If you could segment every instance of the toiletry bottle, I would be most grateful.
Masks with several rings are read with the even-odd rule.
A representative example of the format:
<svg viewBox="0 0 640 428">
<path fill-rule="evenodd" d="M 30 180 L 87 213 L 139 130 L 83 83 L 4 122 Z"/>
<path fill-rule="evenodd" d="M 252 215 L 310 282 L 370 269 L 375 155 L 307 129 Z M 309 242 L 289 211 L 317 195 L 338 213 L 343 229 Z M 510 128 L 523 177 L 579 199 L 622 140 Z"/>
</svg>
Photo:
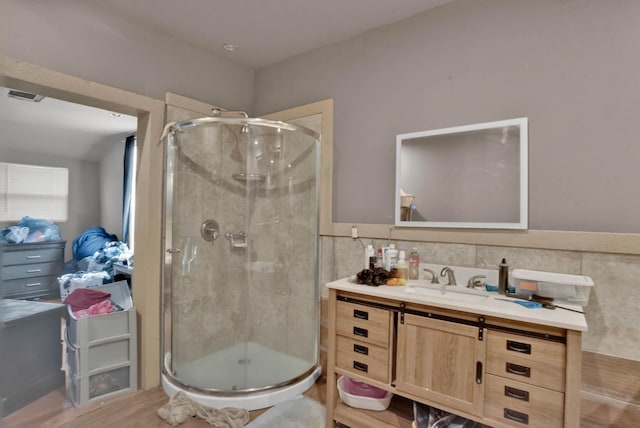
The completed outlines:
<svg viewBox="0 0 640 428">
<path fill-rule="evenodd" d="M 389 272 L 390 271 L 395 268 L 398 261 L 398 251 L 395 247 L 395 244 L 389 244 L 389 248 L 387 252 L 387 262 L 388 264 L 386 268 Z"/>
<path fill-rule="evenodd" d="M 383 268 L 384 267 L 383 258 L 383 251 L 382 247 L 377 248 L 376 257 L 375 267 L 379 268 Z"/>
<path fill-rule="evenodd" d="M 395 267 L 397 271 L 396 276 L 398 278 L 408 279 L 409 273 L 409 263 L 406 261 L 405 256 L 405 251 L 400 250 L 402 251 L 399 251 L 399 257 Z"/>
<path fill-rule="evenodd" d="M 364 269 L 373 269 L 375 262 L 375 249 L 374 249 L 372 244 L 368 244 L 365 250 L 364 267 Z"/>
<path fill-rule="evenodd" d="M 419 269 L 420 257 L 416 247 L 413 247 L 410 253 L 409 258 L 408 264 L 409 262 L 409 274 L 408 279 L 413 280 L 419 280 Z"/>
<path fill-rule="evenodd" d="M 501 294 L 507 294 L 508 286 L 508 266 L 505 258 L 503 258 L 499 266 L 498 279 L 498 292 Z"/>
</svg>

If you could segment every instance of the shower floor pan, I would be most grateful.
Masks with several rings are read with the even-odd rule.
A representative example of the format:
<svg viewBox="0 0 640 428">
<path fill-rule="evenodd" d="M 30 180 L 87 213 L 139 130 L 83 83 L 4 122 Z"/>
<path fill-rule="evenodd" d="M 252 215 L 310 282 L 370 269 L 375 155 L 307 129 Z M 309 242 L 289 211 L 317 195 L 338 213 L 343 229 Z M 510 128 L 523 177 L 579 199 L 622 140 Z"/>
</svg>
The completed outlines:
<svg viewBox="0 0 640 428">
<path fill-rule="evenodd" d="M 184 384 L 219 390 L 232 391 L 259 388 L 280 384 L 284 381 L 295 379 L 309 370 L 309 363 L 299 358 L 282 353 L 249 341 L 209 355 L 182 367 L 175 375 Z M 196 392 L 183 387 L 164 374 L 162 376 L 163 390 L 170 396 L 179 391 L 183 391 L 191 398 L 207 406 L 216 408 L 235 407 L 253 410 L 269 407 L 297 396 L 311 387 L 320 376 L 322 369 L 318 366 L 304 377 L 289 385 L 268 390 L 226 395 L 219 393 Z"/>
</svg>

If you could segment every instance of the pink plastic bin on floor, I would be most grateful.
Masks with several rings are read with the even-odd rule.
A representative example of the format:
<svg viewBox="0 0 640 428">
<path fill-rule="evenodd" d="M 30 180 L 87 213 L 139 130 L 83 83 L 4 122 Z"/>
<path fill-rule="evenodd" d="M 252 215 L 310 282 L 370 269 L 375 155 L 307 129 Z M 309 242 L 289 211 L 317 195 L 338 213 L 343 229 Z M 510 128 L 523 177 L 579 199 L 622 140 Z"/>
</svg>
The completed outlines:
<svg viewBox="0 0 640 428">
<path fill-rule="evenodd" d="M 348 377 L 343 378 L 342 386 L 343 390 L 348 393 L 354 395 L 367 397 L 374 398 L 381 398 L 386 397 L 387 391 L 368 384 L 364 382 L 359 382 L 352 379 Z"/>
</svg>

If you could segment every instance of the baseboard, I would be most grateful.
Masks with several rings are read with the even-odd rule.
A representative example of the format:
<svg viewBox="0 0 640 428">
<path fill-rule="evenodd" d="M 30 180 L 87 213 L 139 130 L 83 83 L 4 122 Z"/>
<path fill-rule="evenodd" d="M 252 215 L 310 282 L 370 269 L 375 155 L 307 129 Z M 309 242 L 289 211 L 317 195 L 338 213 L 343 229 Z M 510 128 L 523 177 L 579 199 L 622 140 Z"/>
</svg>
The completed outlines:
<svg viewBox="0 0 640 428">
<path fill-rule="evenodd" d="M 587 393 L 640 406 L 640 361 L 631 360 L 587 351 L 582 351 L 582 390 Z"/>
</svg>

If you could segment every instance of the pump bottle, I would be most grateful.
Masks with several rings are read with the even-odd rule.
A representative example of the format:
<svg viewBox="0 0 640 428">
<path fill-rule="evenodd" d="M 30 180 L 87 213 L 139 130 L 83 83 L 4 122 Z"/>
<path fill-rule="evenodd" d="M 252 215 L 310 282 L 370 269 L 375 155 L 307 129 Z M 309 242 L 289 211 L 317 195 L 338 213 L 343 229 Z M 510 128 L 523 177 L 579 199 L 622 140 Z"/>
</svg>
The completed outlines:
<svg viewBox="0 0 640 428">
<path fill-rule="evenodd" d="M 365 251 L 364 264 L 364 269 L 373 269 L 375 264 L 375 250 L 372 244 L 370 244 L 366 247 Z"/>
</svg>

